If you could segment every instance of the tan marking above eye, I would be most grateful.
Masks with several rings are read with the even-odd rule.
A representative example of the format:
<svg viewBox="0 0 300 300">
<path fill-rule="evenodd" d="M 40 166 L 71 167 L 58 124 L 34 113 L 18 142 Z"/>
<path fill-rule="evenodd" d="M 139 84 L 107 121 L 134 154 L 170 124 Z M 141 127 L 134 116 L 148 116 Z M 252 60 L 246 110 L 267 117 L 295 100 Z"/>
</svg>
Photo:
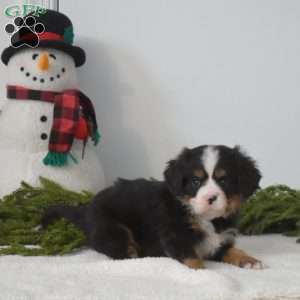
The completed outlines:
<svg viewBox="0 0 300 300">
<path fill-rule="evenodd" d="M 198 169 L 194 171 L 194 175 L 200 178 L 200 179 L 204 179 L 206 175 L 204 170 L 202 169 Z"/>
<path fill-rule="evenodd" d="M 220 168 L 219 168 L 215 170 L 215 175 L 214 173 L 215 177 L 216 178 L 218 179 L 226 176 L 226 171 L 224 169 Z"/>
</svg>

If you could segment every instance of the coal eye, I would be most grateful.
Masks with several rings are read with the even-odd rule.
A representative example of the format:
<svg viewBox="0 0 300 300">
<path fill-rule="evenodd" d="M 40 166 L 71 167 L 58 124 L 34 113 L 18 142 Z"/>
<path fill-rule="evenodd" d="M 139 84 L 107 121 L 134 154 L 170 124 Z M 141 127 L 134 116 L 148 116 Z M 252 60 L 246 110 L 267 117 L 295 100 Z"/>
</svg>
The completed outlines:
<svg viewBox="0 0 300 300">
<path fill-rule="evenodd" d="M 52 58 L 56 60 L 56 56 L 53 54 L 48 55 Z"/>
<path fill-rule="evenodd" d="M 35 53 L 35 54 L 32 55 L 32 59 L 35 60 L 36 60 L 36 59 L 39 55 Z"/>
</svg>

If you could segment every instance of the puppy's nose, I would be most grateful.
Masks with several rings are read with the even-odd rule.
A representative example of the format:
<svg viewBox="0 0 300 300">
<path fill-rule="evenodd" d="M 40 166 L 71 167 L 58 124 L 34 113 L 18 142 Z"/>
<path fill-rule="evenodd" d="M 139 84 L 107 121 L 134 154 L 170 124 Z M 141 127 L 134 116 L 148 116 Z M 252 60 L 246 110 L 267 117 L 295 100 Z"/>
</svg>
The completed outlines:
<svg viewBox="0 0 300 300">
<path fill-rule="evenodd" d="M 208 199 L 209 204 L 212 205 L 214 201 L 215 202 L 217 200 L 217 196 L 215 195 L 211 197 Z"/>
</svg>

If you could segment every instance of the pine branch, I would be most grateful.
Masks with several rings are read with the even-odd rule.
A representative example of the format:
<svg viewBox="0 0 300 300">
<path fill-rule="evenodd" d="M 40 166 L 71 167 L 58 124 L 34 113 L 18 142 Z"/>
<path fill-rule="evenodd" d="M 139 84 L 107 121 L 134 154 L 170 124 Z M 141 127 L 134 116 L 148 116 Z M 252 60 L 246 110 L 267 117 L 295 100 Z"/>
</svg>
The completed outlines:
<svg viewBox="0 0 300 300">
<path fill-rule="evenodd" d="M 65 189 L 56 183 L 44 178 L 40 178 L 41 183 L 41 187 L 33 187 L 23 181 L 21 187 L 16 191 L 9 195 L 4 197 L 0 204 L 0 246 L 7 246 L 0 249 L 0 255 L 12 254 L 29 255 L 46 255 L 57 254 L 62 255 L 82 246 L 85 244 L 85 238 L 82 232 L 78 230 L 75 226 L 63 220 L 57 222 L 50 226 L 45 230 L 39 229 L 40 221 L 44 210 L 49 206 L 57 204 L 76 205 L 87 203 L 92 198 L 92 194 L 87 192 L 78 193 Z M 29 248 L 25 245 L 38 245 L 40 248 Z"/>
<path fill-rule="evenodd" d="M 16 254 L 23 255 L 63 255 L 83 246 L 86 244 L 84 234 L 73 225 L 64 220 L 61 220 L 51 225 L 45 230 L 39 228 L 41 218 L 44 210 L 49 206 L 57 204 L 77 205 L 89 202 L 93 195 L 87 192 L 76 193 L 65 189 L 56 183 L 41 177 L 41 187 L 33 187 L 24 182 L 21 185 L 20 189 L 5 197 L 0 203 L 0 246 L 7 246 L 0 248 L 0 255 Z M 283 185 L 279 185 L 266 188 L 259 191 L 246 202 L 241 211 L 239 226 L 241 232 L 245 234 L 282 233 L 288 236 L 300 236 L 300 192 Z M 300 242 L 300 237 L 296 242 Z M 28 247 L 28 245 L 37 247 Z"/>
<path fill-rule="evenodd" d="M 247 234 L 280 233 L 290 236 L 300 236 L 300 191 L 295 190 L 283 185 L 275 185 L 259 191 L 246 202 L 242 208 L 239 221 L 239 228 L 242 233 Z"/>
</svg>

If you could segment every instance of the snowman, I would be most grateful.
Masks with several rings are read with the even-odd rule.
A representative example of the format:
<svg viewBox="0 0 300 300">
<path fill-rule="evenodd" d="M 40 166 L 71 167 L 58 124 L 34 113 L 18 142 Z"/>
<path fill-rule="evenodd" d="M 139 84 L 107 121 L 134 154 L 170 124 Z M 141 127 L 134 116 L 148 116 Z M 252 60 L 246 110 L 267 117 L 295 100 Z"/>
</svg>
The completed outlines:
<svg viewBox="0 0 300 300">
<path fill-rule="evenodd" d="M 7 67 L 7 96 L 1 105 L 0 120 L 0 198 L 17 189 L 22 181 L 38 186 L 40 176 L 54 180 L 65 187 L 76 191 L 85 190 L 96 192 L 104 187 L 104 177 L 102 168 L 95 151 L 95 146 L 99 141 L 100 136 L 98 132 L 96 117 L 92 103 L 87 96 L 78 90 L 76 68 L 84 64 L 85 60 L 85 52 L 80 48 L 73 45 L 73 26 L 68 17 L 56 11 L 47 10 L 45 14 L 35 17 L 31 15 L 15 20 L 15 32 L 12 38 L 14 44 L 3 51 L 1 59 Z"/>
</svg>

